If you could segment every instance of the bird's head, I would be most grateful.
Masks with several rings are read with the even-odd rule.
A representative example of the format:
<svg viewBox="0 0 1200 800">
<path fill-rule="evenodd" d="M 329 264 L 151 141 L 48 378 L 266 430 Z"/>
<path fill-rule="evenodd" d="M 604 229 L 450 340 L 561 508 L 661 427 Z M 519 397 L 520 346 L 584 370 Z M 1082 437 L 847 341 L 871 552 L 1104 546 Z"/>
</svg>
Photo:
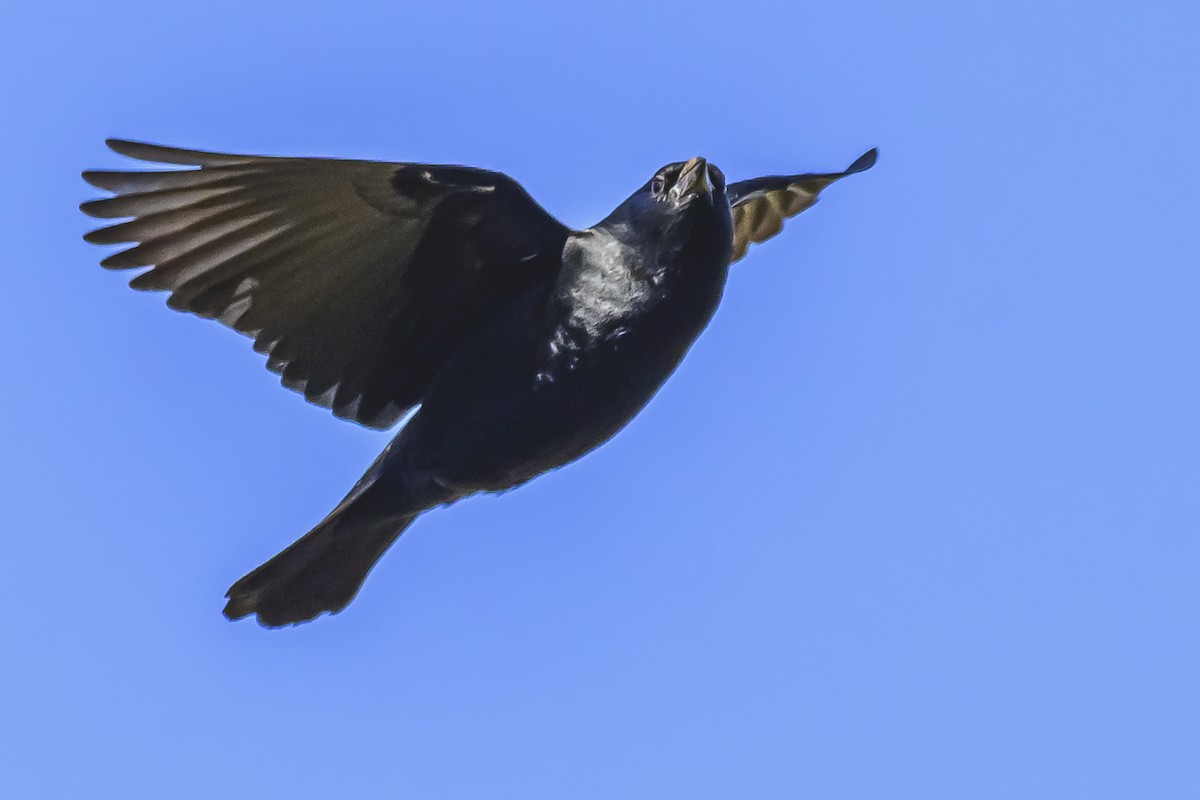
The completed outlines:
<svg viewBox="0 0 1200 800">
<path fill-rule="evenodd" d="M 601 224 L 621 237 L 644 241 L 655 240 L 670 250 L 678 250 L 689 244 L 723 248 L 726 240 L 731 238 L 731 212 L 722 171 L 699 156 L 684 162 L 675 162 L 658 169 L 650 180 L 635 192 Z"/>
</svg>

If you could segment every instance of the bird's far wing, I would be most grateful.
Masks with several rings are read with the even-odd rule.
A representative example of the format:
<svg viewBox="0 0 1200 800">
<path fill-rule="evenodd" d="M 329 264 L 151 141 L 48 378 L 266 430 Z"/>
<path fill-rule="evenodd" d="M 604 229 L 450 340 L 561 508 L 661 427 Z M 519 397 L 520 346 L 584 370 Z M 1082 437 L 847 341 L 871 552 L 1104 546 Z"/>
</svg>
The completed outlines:
<svg viewBox="0 0 1200 800">
<path fill-rule="evenodd" d="M 734 244 L 732 261 L 736 262 L 744 256 L 750 244 L 763 242 L 780 232 L 785 219 L 796 215 L 815 204 L 821 190 L 840 178 L 870 169 L 875 163 L 878 150 L 872 149 L 861 156 L 844 171 L 836 173 L 764 177 L 730 184 L 727 191 L 733 214 Z"/>
<path fill-rule="evenodd" d="M 87 233 L 85 240 L 100 244 L 137 243 L 101 262 L 110 269 L 150 267 L 129 282 L 136 289 L 170 291 L 169 306 L 220 321 L 252 338 L 284 385 L 341 416 L 371 427 L 387 428 L 419 401 L 439 367 L 460 343 L 501 306 L 532 285 L 555 275 L 569 230 L 543 210 L 515 181 L 502 174 L 472 168 L 328 159 L 256 157 L 195 151 L 110 139 L 113 151 L 143 161 L 192 167 L 159 171 L 87 171 L 83 178 L 115 196 L 83 203 L 81 209 L 93 217 L 127 220 Z"/>
</svg>

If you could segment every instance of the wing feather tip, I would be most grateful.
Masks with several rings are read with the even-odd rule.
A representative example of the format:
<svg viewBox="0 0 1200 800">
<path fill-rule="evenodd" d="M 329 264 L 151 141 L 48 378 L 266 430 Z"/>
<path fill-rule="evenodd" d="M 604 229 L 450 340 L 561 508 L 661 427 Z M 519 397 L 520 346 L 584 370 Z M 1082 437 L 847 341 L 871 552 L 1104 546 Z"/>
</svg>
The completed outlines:
<svg viewBox="0 0 1200 800">
<path fill-rule="evenodd" d="M 150 146 L 146 143 L 133 140 L 128 140 L 115 137 L 106 137 L 105 144 L 109 149 L 118 154 L 136 158 L 139 157 L 134 154 L 138 149 Z"/>
<path fill-rule="evenodd" d="M 251 158 L 207 151 L 193 150 L 139 141 L 116 138 L 108 138 L 104 142 L 111 150 L 123 156 L 137 160 L 150 163 L 197 167 L 226 165 L 251 160 Z"/>
<path fill-rule="evenodd" d="M 81 178 L 87 183 L 93 187 L 98 189 L 107 190 L 105 185 L 105 176 L 111 173 L 110 171 L 102 170 L 86 170 L 81 173 Z"/>
<path fill-rule="evenodd" d="M 100 266 L 106 269 L 115 270 L 121 270 L 139 267 L 149 266 L 137 251 L 139 247 L 133 247 L 111 255 L 100 261 Z"/>
<path fill-rule="evenodd" d="M 846 175 L 859 173 L 871 169 L 876 163 L 878 156 L 878 148 L 871 148 L 854 161 L 844 172 Z"/>
<path fill-rule="evenodd" d="M 88 232 L 83 235 L 83 240 L 91 244 L 98 244 L 102 245 L 119 243 L 121 240 L 117 239 L 113 239 L 111 234 L 112 226 L 109 226 L 96 229 Z"/>
<path fill-rule="evenodd" d="M 93 200 L 80 203 L 79 206 L 80 211 L 86 215 L 93 218 L 104 218 L 102 214 L 97 212 L 100 210 L 97 204 L 104 201 L 98 200 Z"/>
</svg>

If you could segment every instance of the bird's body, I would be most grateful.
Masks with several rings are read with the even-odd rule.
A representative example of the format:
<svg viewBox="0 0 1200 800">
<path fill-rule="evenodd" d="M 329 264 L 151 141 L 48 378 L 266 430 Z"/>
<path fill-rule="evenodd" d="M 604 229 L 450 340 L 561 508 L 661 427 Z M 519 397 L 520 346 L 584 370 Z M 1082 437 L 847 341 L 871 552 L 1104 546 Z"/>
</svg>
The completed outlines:
<svg viewBox="0 0 1200 800">
<path fill-rule="evenodd" d="M 604 252 L 607 262 L 601 269 L 594 262 L 594 235 L 570 240 L 563 254 L 564 270 L 555 283 L 528 292 L 452 356 L 430 387 L 419 411 L 405 428 L 412 438 L 405 451 L 427 453 L 428 465 L 446 483 L 472 491 L 504 490 L 581 456 L 616 433 L 644 405 L 674 369 L 715 310 L 727 263 L 698 265 L 692 286 L 683 286 L 680 275 L 656 285 L 639 272 L 635 254 Z"/>
<path fill-rule="evenodd" d="M 374 295 L 353 300 L 366 317 L 325 311 L 319 276 L 304 282 L 304 263 L 289 262 L 284 223 L 300 203 L 287 196 L 289 173 L 316 169 L 301 159 L 264 160 L 116 142 L 114 148 L 150 160 L 200 164 L 199 171 L 159 173 L 87 173 L 93 183 L 125 194 L 84 206 L 93 214 L 135 216 L 134 222 L 94 232 L 94 241 L 141 241 L 130 260 L 156 267 L 133 282 L 173 290 L 180 306 L 251 333 L 289 386 L 363 424 L 386 424 L 417 403 L 420 407 L 342 503 L 306 536 L 231 587 L 226 613 L 234 619 L 254 612 L 266 626 L 298 622 L 345 607 L 382 553 L 421 512 L 475 493 L 507 490 L 580 457 L 606 441 L 631 420 L 672 373 L 718 307 L 731 259 L 796 208 L 803 210 L 827 182 L 873 164 L 873 151 L 844 173 L 771 179 L 743 195 L 702 159 L 667 166 L 604 221 L 585 231 L 570 231 L 557 224 L 505 177 L 474 169 L 392 165 L 383 176 L 401 201 L 360 178 L 353 191 L 371 207 L 424 231 L 421 236 L 398 236 L 392 249 L 409 260 L 394 285 L 376 284 Z M 281 286 L 273 307 L 256 307 L 258 291 Z M 337 346 L 341 341 L 364 344 L 399 363 Z M 312 331 L 332 342 L 295 347 Z M 415 307 L 409 296 L 438 314 L 403 313 Z M 365 238 L 348 246 L 377 251 L 382 247 Z M 138 175 L 197 176 L 156 182 Z M 205 238 L 206 231 L 228 219 L 229 228 Z M 435 271 L 440 268 L 463 279 L 448 282 Z M 357 259 L 368 265 L 385 253 Z M 357 395 L 343 394 L 353 378 Z M 199 180 L 210 167 L 216 180 Z M 362 270 L 359 280 L 379 278 Z"/>
</svg>

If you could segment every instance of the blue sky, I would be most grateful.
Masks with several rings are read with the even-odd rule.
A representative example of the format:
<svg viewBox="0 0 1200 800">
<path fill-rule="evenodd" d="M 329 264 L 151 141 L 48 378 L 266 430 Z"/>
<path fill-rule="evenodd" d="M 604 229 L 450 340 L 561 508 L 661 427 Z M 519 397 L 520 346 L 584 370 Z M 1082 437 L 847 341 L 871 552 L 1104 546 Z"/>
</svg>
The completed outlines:
<svg viewBox="0 0 1200 800">
<path fill-rule="evenodd" d="M 1200 303 L 1195 6 L 1179 3 L 613 3 L 546 8 L 499 4 L 173 5 L 112 3 L 10 10 L 0 38 L 4 218 L 9 226 L 0 313 L 6 380 L 0 430 L 4 515 L 0 793 L 6 797 L 835 798 L 1194 798 L 1200 795 Z M 675 377 L 622 435 L 584 460 L 500 498 L 477 498 L 423 517 L 385 559 L 346 614 L 273 633 L 219 616 L 226 586 L 319 520 L 388 440 L 338 420 L 281 389 L 241 336 L 173 312 L 96 266 L 103 251 L 83 243 L 81 169 L 126 164 L 102 146 L 106 135 L 245 152 L 464 163 L 508 171 L 567 224 L 596 222 L 663 163 L 703 153 L 731 177 L 843 167 L 869 146 L 881 147 L 879 167 L 845 182 L 734 269 L 721 310 Z"/>
</svg>

